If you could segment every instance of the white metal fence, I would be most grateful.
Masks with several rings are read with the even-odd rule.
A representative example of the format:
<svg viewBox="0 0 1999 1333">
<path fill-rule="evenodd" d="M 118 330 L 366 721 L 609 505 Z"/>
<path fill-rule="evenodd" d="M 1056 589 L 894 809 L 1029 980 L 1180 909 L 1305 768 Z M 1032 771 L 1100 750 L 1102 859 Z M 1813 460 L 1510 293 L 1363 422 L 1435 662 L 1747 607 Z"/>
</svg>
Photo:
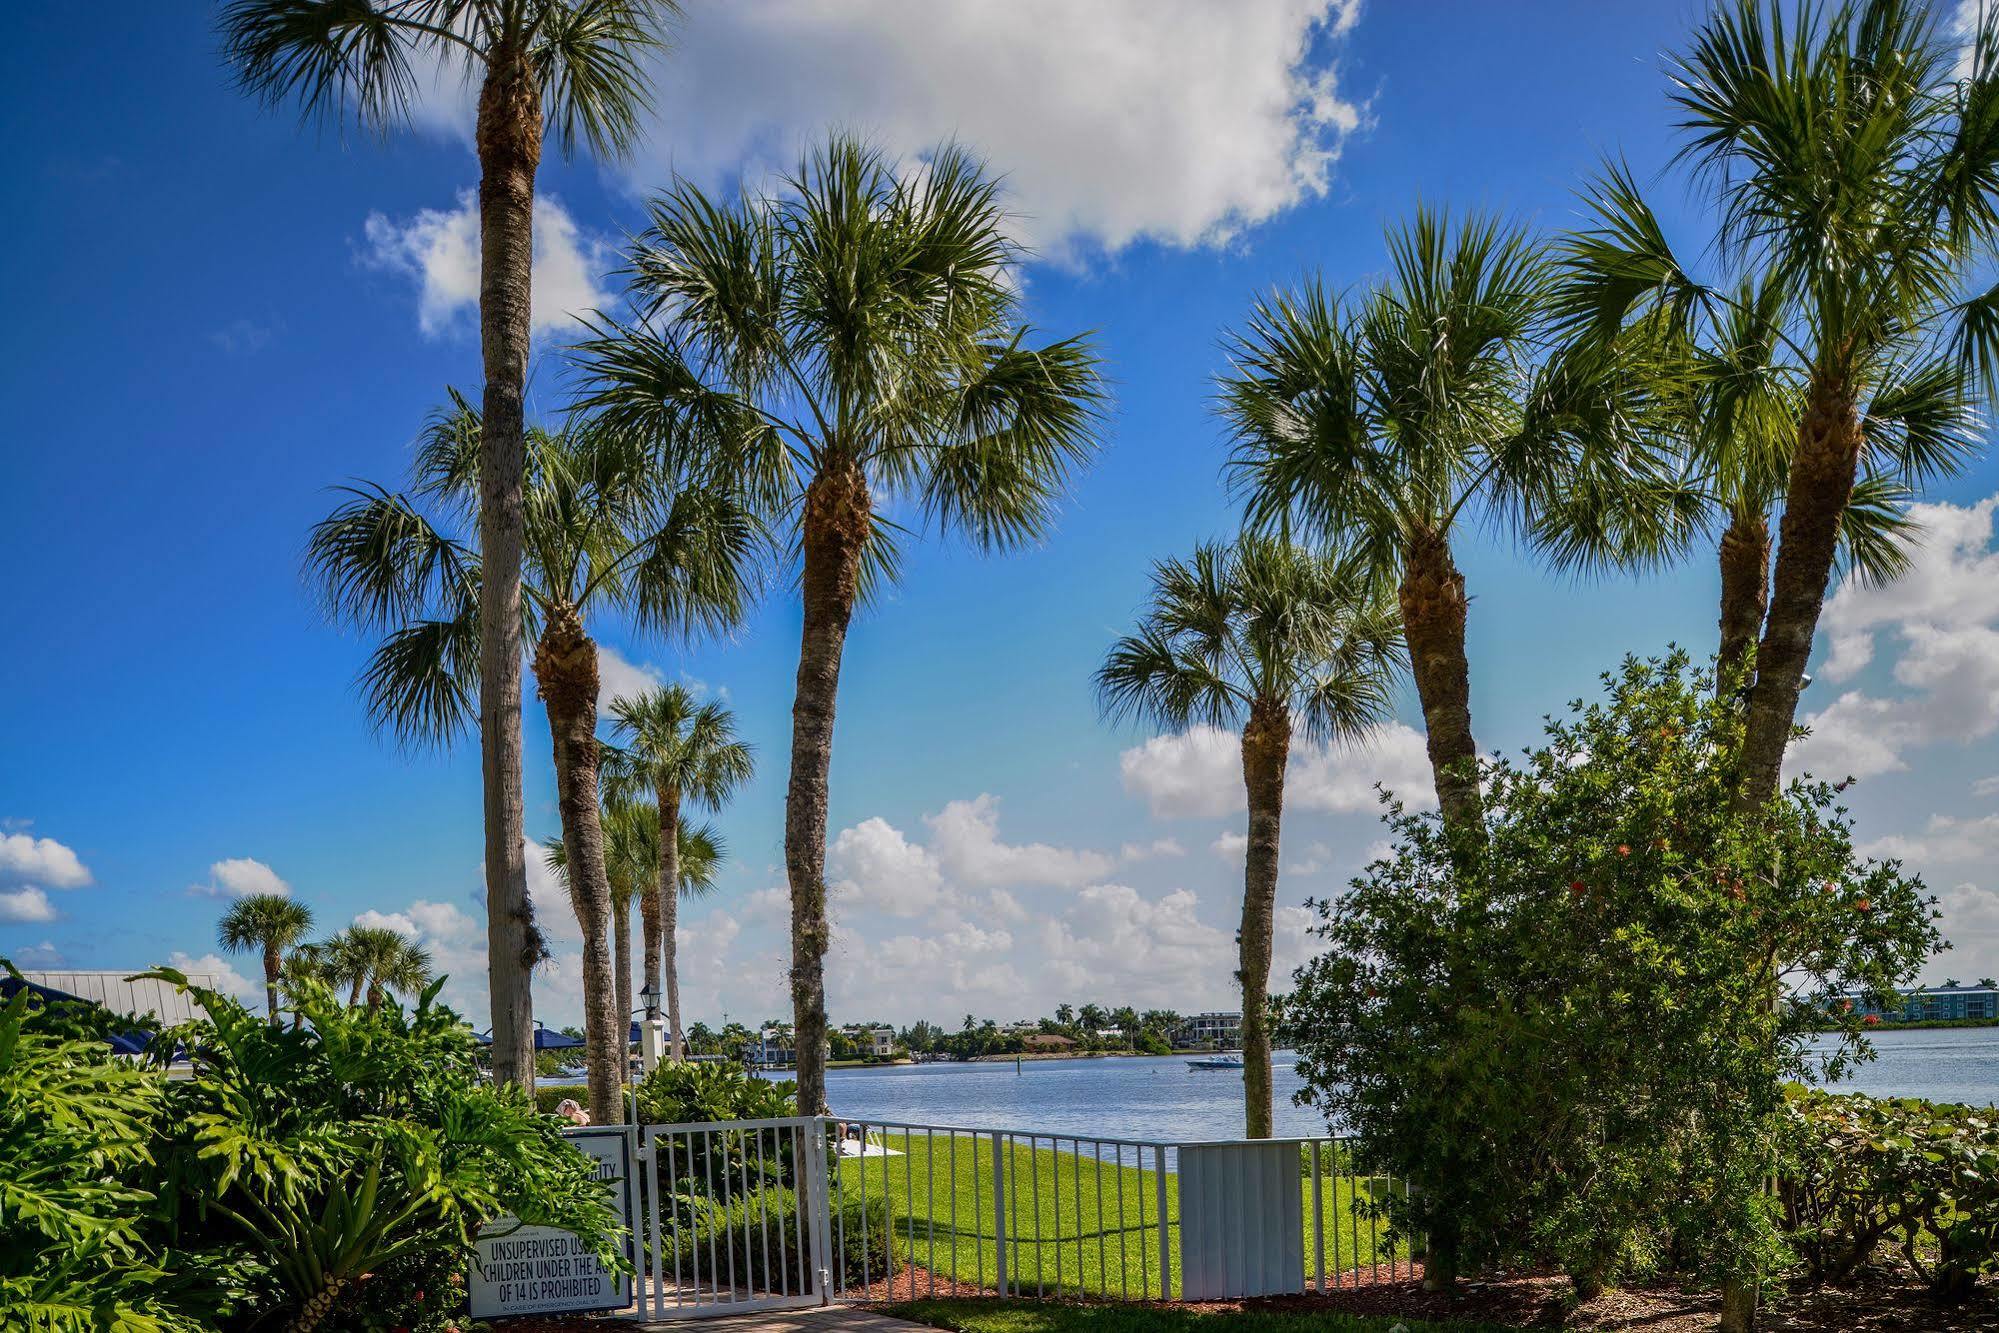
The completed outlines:
<svg viewBox="0 0 1999 1333">
<path fill-rule="evenodd" d="M 1024 1295 L 1113 1300 L 1194 1300 L 1324 1290 L 1417 1276 L 1421 1269 L 1408 1241 L 1389 1237 L 1382 1205 L 1409 1187 L 1396 1177 L 1367 1170 L 1344 1141 L 1297 1139 L 1187 1143 L 861 1120 L 802 1118 L 642 1127 L 638 1135 L 643 1264 L 636 1286 L 639 1314 L 664 1318 L 801 1307 L 837 1300 L 909 1299 L 937 1295 Z"/>
</svg>

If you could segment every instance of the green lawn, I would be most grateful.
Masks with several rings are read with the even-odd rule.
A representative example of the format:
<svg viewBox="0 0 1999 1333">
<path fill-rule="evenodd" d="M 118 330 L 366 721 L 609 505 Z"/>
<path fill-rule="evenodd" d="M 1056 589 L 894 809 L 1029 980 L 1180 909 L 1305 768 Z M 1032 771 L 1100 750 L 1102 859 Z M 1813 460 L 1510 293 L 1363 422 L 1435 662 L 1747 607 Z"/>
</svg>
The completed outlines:
<svg viewBox="0 0 1999 1333">
<path fill-rule="evenodd" d="M 1155 1307 L 1136 1308 L 1113 1305 L 1052 1304 L 974 1299 L 918 1301 L 886 1307 L 886 1313 L 939 1328 L 971 1333 L 1182 1333 L 1386 1333 L 1399 1327 L 1410 1333 L 1517 1333 L 1496 1325 L 1462 1321 L 1436 1322 L 1322 1312 L 1208 1312 Z"/>
<path fill-rule="evenodd" d="M 1125 1148 L 1122 1162 L 1016 1143 L 1010 1147 L 1005 1245 L 1009 1284 L 1019 1293 L 1159 1297 L 1158 1176 L 1149 1150 L 1140 1162 Z M 981 1286 L 993 1286 L 998 1269 L 1000 1229 L 993 1202 L 993 1144 L 983 1136 L 935 1137 L 889 1130 L 870 1136 L 904 1156 L 842 1159 L 838 1182 L 839 1197 L 889 1201 L 896 1258 Z M 1325 1221 L 1324 1267 L 1327 1275 L 1406 1259 L 1406 1246 L 1397 1254 L 1382 1237 L 1380 1224 L 1354 1212 L 1357 1196 L 1363 1203 L 1382 1182 L 1368 1177 L 1324 1176 L 1318 1182 Z M 1300 1175 L 1307 1280 L 1315 1274 L 1312 1262 L 1312 1182 Z M 1178 1255 L 1178 1182 L 1170 1171 L 1165 1178 L 1168 1240 Z"/>
</svg>

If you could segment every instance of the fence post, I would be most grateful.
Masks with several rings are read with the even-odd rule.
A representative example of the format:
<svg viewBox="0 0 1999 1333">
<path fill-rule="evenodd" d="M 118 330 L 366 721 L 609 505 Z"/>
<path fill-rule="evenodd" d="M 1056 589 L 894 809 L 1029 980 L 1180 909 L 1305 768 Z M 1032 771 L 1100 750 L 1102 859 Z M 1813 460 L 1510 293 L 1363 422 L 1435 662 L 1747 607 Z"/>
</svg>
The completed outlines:
<svg viewBox="0 0 1999 1333">
<path fill-rule="evenodd" d="M 993 1154 L 993 1176 L 992 1180 L 995 1222 L 996 1254 L 995 1278 L 998 1295 L 1008 1295 L 1008 1276 L 1006 1223 L 1005 1170 L 1001 1133 L 996 1131 L 991 1134 Z"/>
<path fill-rule="evenodd" d="M 1159 1229 L 1160 1277 L 1160 1298 L 1165 1301 L 1172 1300 L 1172 1280 L 1171 1246 L 1167 1212 L 1168 1200 L 1166 1181 L 1166 1150 L 1163 1145 L 1155 1146 L 1157 1215 Z"/>
<path fill-rule="evenodd" d="M 811 1161 L 797 1164 L 797 1175 L 803 1188 L 810 1226 L 809 1231 L 813 1253 L 808 1262 L 817 1279 L 819 1303 L 824 1306 L 830 1302 L 832 1286 L 832 1264 L 837 1261 L 832 1252 L 828 1173 L 839 1168 L 838 1160 L 829 1160 L 825 1117 L 813 1117 L 809 1122 L 805 1152 Z"/>
</svg>

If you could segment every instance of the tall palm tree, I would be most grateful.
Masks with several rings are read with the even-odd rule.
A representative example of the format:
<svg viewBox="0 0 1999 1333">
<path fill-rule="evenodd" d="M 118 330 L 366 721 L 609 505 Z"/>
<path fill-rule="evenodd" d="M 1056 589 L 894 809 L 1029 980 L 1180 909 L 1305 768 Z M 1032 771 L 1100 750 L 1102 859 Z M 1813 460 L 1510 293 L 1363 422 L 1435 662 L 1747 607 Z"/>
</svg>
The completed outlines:
<svg viewBox="0 0 1999 1333">
<path fill-rule="evenodd" d="M 601 1124 L 619 1121 L 624 1049 L 607 942 L 611 908 L 600 815 L 596 702 L 599 684 L 596 645 L 584 630 L 585 616 L 616 605 L 640 627 L 680 635 L 733 625 L 750 599 L 762 544 L 761 529 L 736 501 L 718 489 L 666 484 L 646 447 L 603 423 L 577 418 L 560 430 L 529 429 L 523 619 L 535 641 L 533 668 L 553 738 L 561 828 L 571 872 L 567 880 L 583 939 L 584 1007 L 592 1118 Z M 446 525 L 477 510 L 484 434 L 478 416 L 455 394 L 451 407 L 435 415 L 422 436 L 407 495 L 366 483 L 344 489 L 349 498 L 313 530 L 306 561 L 334 616 L 384 633 L 362 674 L 370 716 L 408 742 L 447 743 L 466 728 L 479 690 L 482 557 Z"/>
<path fill-rule="evenodd" d="M 631 1012 L 630 911 L 633 900 L 659 892 L 660 838 L 662 823 L 652 802 L 645 800 L 620 800 L 611 795 L 602 816 L 608 874 L 613 905 L 612 935 L 618 1010 L 627 1016 L 627 1036 Z M 676 828 L 675 876 L 680 888 L 671 898 L 704 896 L 715 888 L 717 871 L 727 852 L 721 838 L 709 825 L 691 825 L 681 821 Z M 545 863 L 566 880 L 567 854 L 561 838 L 544 841 Z M 658 979 L 649 969 L 645 984 L 657 993 Z M 655 950 L 648 967 L 657 967 Z"/>
<path fill-rule="evenodd" d="M 242 898 L 231 904 L 218 924 L 218 943 L 231 952 L 257 952 L 261 954 L 270 1024 L 280 1026 L 278 990 L 286 952 L 312 929 L 313 917 L 308 906 L 280 894 L 258 894 Z"/>
<path fill-rule="evenodd" d="M 654 845 L 668 852 L 658 860 L 656 882 L 640 895 L 647 985 L 658 990 L 663 970 L 667 1004 L 670 1058 L 677 1061 L 684 1057 L 677 966 L 677 886 L 682 880 L 678 857 L 683 802 L 716 811 L 755 771 L 751 747 L 736 738 L 734 714 L 717 702 L 698 703 L 683 686 L 669 685 L 636 696 L 613 699 L 610 709 L 621 754 L 618 767 L 627 785 L 647 791 L 659 821 Z"/>
<path fill-rule="evenodd" d="M 1230 546 L 1202 545 L 1189 560 L 1167 559 L 1153 569 L 1151 601 L 1136 633 L 1119 640 L 1095 675 L 1102 706 L 1113 717 L 1140 717 L 1174 729 L 1200 724 L 1237 730 L 1249 818 L 1243 902 L 1238 936 L 1247 1135 L 1260 1139 L 1272 1133 L 1271 1045 L 1268 1000 L 1285 776 L 1294 729 L 1313 742 L 1359 742 L 1390 714 L 1392 680 L 1401 637 L 1385 580 L 1364 565 L 1365 557 L 1319 555 L 1267 537 L 1245 535 Z M 1131 1034 L 1137 1015 L 1122 1008 L 1112 1017 Z"/>
<path fill-rule="evenodd" d="M 1577 285 L 1572 310 L 1608 338 L 1645 319 L 1682 324 L 1733 301 L 1736 284 L 1752 279 L 1770 288 L 1772 342 L 1798 382 L 1798 402 L 1784 454 L 1783 504 L 1768 600 L 1747 692 L 1739 805 L 1755 810 L 1776 794 L 1818 621 L 1857 494 L 1865 505 L 1870 475 L 1912 488 L 1960 463 L 1977 444 L 1974 409 L 1999 368 L 1999 287 L 1972 293 L 1968 279 L 1999 238 L 1992 124 L 1999 107 L 1999 29 L 1988 12 L 1973 42 L 1968 77 L 1957 75 L 1958 51 L 1930 7 L 1907 0 L 1861 0 L 1801 10 L 1789 20 L 1779 5 L 1738 0 L 1716 9 L 1669 70 L 1686 159 L 1720 215 L 1720 281 L 1705 283 L 1677 256 L 1635 186 L 1615 180 L 1595 192 L 1600 225 L 1590 237 L 1595 278 Z"/>
<path fill-rule="evenodd" d="M 803 163 L 782 191 L 715 200 L 683 181 L 651 203 L 651 224 L 630 255 L 637 322 L 605 326 L 583 348 L 593 407 L 672 445 L 679 468 L 746 479 L 792 527 L 803 603 L 784 846 L 792 912 L 792 985 L 801 1109 L 824 1109 L 826 897 L 824 872 L 829 768 L 842 653 L 856 602 L 895 576 L 898 527 L 876 511 L 884 499 L 907 499 L 926 522 L 967 533 L 979 547 L 1002 550 L 1044 535 L 1070 476 L 1093 456 L 1101 390 L 1096 355 L 1082 337 L 1030 346 L 1020 308 L 1019 259 L 994 180 L 968 152 L 946 146 L 913 173 L 855 140 L 837 137 Z"/>
<path fill-rule="evenodd" d="M 1524 532 L 1560 564 L 1585 565 L 1642 557 L 1683 524 L 1650 442 L 1644 385 L 1610 355 L 1542 356 L 1541 338 L 1550 314 L 1550 269 L 1543 247 L 1521 229 L 1476 216 L 1459 223 L 1421 208 L 1411 222 L 1387 235 L 1391 271 L 1381 287 L 1346 301 L 1316 283 L 1258 301 L 1243 332 L 1229 342 L 1234 368 L 1220 380 L 1222 414 L 1234 437 L 1231 470 L 1253 527 L 1306 533 L 1346 543 L 1395 580 L 1410 663 L 1426 724 L 1428 752 L 1444 824 L 1460 847 L 1482 846 L 1484 833 L 1465 641 L 1469 597 L 1452 549 L 1460 525 L 1482 518 Z M 1588 512 L 1592 529 L 1555 531 L 1543 515 Z"/>
<path fill-rule="evenodd" d="M 531 335 L 532 215 L 536 175 L 548 135 L 566 158 L 580 141 L 599 156 L 623 156 L 635 144 L 648 96 L 642 58 L 662 40 L 664 24 L 677 13 L 673 0 L 229 0 L 218 19 L 225 55 L 242 87 L 270 107 L 297 101 L 305 119 L 356 122 L 383 133 L 405 124 L 424 67 L 435 61 L 479 82 L 475 138 L 480 165 L 482 415 L 492 437 L 481 466 L 480 543 L 486 576 L 480 587 L 481 736 L 494 1075 L 499 1081 L 531 1084 L 534 1064 L 530 979 L 538 954 L 526 884 L 520 721 L 522 638 L 520 571 L 524 522 L 525 394 Z"/>
</svg>

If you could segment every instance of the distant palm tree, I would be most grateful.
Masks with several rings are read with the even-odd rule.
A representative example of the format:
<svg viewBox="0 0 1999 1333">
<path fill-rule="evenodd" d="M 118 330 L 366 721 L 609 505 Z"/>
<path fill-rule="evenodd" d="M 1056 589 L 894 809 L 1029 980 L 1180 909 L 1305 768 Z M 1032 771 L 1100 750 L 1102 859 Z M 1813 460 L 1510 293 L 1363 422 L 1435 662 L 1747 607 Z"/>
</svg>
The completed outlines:
<svg viewBox="0 0 1999 1333">
<path fill-rule="evenodd" d="M 1238 936 L 1247 1135 L 1259 1139 L 1272 1134 L 1271 1046 L 1268 1001 L 1285 777 L 1294 729 L 1315 742 L 1358 743 L 1388 717 L 1401 640 L 1387 582 L 1363 555 L 1322 556 L 1270 538 L 1246 535 L 1230 546 L 1203 545 L 1187 560 L 1164 560 L 1154 567 L 1151 599 L 1137 632 L 1118 641 L 1095 676 L 1104 711 L 1114 717 L 1139 717 L 1176 730 L 1199 724 L 1237 731 L 1248 811 L 1243 905 Z"/>
<path fill-rule="evenodd" d="M 621 786 L 648 793 L 659 824 L 653 845 L 670 851 L 657 862 L 656 882 L 641 894 L 646 985 L 658 991 L 663 967 L 671 1060 L 683 1058 L 677 962 L 678 885 L 683 883 L 678 857 L 683 801 L 717 811 L 754 772 L 752 747 L 736 739 L 734 715 L 717 702 L 698 703 L 684 687 L 672 684 L 631 697 L 614 698 L 610 706 L 619 755 L 614 765 Z"/>
<path fill-rule="evenodd" d="M 1442 818 L 1456 846 L 1482 846 L 1484 831 L 1465 642 L 1469 598 L 1452 549 L 1459 528 L 1480 516 L 1519 531 L 1559 565 L 1584 566 L 1630 561 L 1659 553 L 1684 524 L 1663 461 L 1648 456 L 1644 383 L 1609 356 L 1542 357 L 1540 339 L 1551 310 L 1550 272 L 1544 249 L 1523 230 L 1475 216 L 1454 226 L 1444 215 L 1419 208 L 1412 222 L 1389 233 L 1390 274 L 1378 289 L 1344 302 L 1316 283 L 1260 300 L 1228 347 L 1235 367 L 1220 380 L 1221 410 L 1235 441 L 1230 468 L 1252 528 L 1320 537 L 1353 550 L 1394 580 Z M 1555 528 L 1550 515 L 1587 514 L 1587 529 Z"/>
<path fill-rule="evenodd" d="M 615 1011 L 615 984 L 608 946 L 611 906 L 600 819 L 597 647 L 585 630 L 585 616 L 614 605 L 641 628 L 686 635 L 735 624 L 750 599 L 763 545 L 761 527 L 721 489 L 667 484 L 643 443 L 580 417 L 559 431 L 528 431 L 525 621 L 536 642 L 532 665 L 554 740 L 559 814 L 571 872 L 568 881 L 583 940 L 584 1006 L 591 1117 L 599 1124 L 619 1122 L 624 1043 Z M 451 407 L 432 417 L 413 464 L 412 497 L 368 483 L 344 488 L 349 498 L 313 530 L 306 560 L 333 616 L 385 634 L 361 676 L 370 716 L 407 742 L 447 744 L 469 724 L 479 686 L 480 554 L 444 525 L 477 509 L 483 429 L 468 403 L 454 395 Z"/>
<path fill-rule="evenodd" d="M 1646 318 L 1682 324 L 1735 300 L 1731 286 L 1752 275 L 1772 289 L 1769 323 L 1779 355 L 1797 377 L 1799 401 L 1784 462 L 1784 502 L 1769 600 L 1746 699 L 1740 806 L 1757 809 L 1776 794 L 1818 621 L 1851 507 L 1870 475 L 1885 474 L 1910 487 L 1959 465 L 1979 443 L 1974 409 L 1999 369 L 1999 287 L 1973 293 L 1969 283 L 1999 241 L 1999 197 L 1989 168 L 1989 125 L 1999 89 L 1999 13 L 1983 13 L 1961 77 L 1960 50 L 1931 7 L 1900 0 L 1857 0 L 1805 9 L 1791 20 L 1777 7 L 1742 0 L 1716 8 L 1669 70 L 1687 161 L 1721 217 L 1718 251 L 1728 282 L 1707 285 L 1677 256 L 1635 187 L 1597 190 L 1596 281 L 1576 291 L 1572 304 L 1607 338 Z"/>
<path fill-rule="evenodd" d="M 801 1110 L 824 1110 L 826 891 L 824 874 L 829 769 L 842 654 L 855 604 L 895 577 L 897 527 L 876 512 L 884 498 L 904 499 L 937 527 L 962 529 L 982 548 L 1009 548 L 1044 535 L 1070 476 L 1093 456 L 1100 387 L 1096 355 L 1080 337 L 1031 347 L 1020 312 L 1019 258 L 995 180 L 964 150 L 944 147 L 913 172 L 851 138 L 837 137 L 803 163 L 784 189 L 717 201 L 683 181 L 651 203 L 651 224 L 630 255 L 637 323 L 603 327 L 583 348 L 593 407 L 653 438 L 673 440 L 680 468 L 746 480 L 794 526 L 803 611 L 786 812 L 786 867 L 792 906 L 792 986 Z"/>
<path fill-rule="evenodd" d="M 630 910 L 634 898 L 659 892 L 660 821 L 651 801 L 626 801 L 607 804 L 602 816 L 612 908 L 612 937 L 618 1011 L 626 1016 L 628 1036 L 632 1010 L 631 973 Z M 703 896 L 713 889 L 720 863 L 727 856 L 723 842 L 710 826 L 677 824 L 676 876 L 681 887 L 678 896 Z M 550 838 L 543 843 L 546 865 L 566 880 L 567 855 L 561 838 Z M 645 984 L 657 993 L 658 978 L 649 973 Z"/>
<path fill-rule="evenodd" d="M 267 1008 L 270 1024 L 280 1026 L 278 990 L 283 971 L 285 951 L 310 932 L 314 920 L 309 907 L 280 894 L 258 894 L 239 899 L 228 908 L 218 924 L 219 945 L 232 952 L 260 951 L 267 995 Z"/>
<path fill-rule="evenodd" d="M 336 937 L 354 988 L 349 1000 L 350 1007 L 360 1001 L 364 992 L 369 1008 L 379 1007 L 387 991 L 398 991 L 407 995 L 421 990 L 435 978 L 430 953 L 401 933 L 386 927 L 351 926 Z"/>
<path fill-rule="evenodd" d="M 532 1083 L 534 1064 L 530 974 L 537 957 L 524 865 L 520 719 L 522 640 L 520 573 L 524 521 L 525 393 L 531 336 L 532 219 L 536 176 L 547 134 L 566 158 L 580 140 L 598 155 L 623 156 L 635 144 L 648 98 L 642 56 L 661 42 L 664 24 L 679 11 L 666 0 L 229 0 L 218 19 L 225 55 L 243 88 L 269 106 L 297 101 L 305 119 L 347 120 L 384 133 L 405 123 L 424 68 L 434 60 L 479 82 L 475 138 L 480 165 L 480 324 L 484 387 L 481 413 L 493 437 L 481 463 L 480 546 L 485 558 L 478 640 L 483 698 L 480 710 L 494 1075 L 500 1082 Z"/>
</svg>

